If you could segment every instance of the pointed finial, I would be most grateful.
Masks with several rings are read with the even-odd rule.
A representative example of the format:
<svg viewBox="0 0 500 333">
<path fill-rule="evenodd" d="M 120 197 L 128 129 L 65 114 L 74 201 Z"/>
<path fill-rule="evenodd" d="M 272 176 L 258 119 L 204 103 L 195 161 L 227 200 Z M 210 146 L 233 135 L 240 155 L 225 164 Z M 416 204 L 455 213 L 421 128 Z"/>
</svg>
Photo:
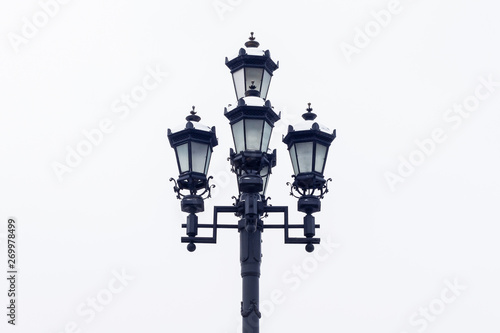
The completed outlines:
<svg viewBox="0 0 500 333">
<path fill-rule="evenodd" d="M 250 32 L 251 36 L 249 38 L 249 42 L 248 40 L 245 44 L 245 46 L 249 48 L 254 47 L 256 48 L 259 47 L 260 43 L 256 41 L 254 36 L 254 32 Z"/>
<path fill-rule="evenodd" d="M 317 116 L 316 114 L 312 112 L 314 110 L 311 107 L 311 103 L 308 103 L 308 108 L 306 109 L 307 113 L 304 113 L 302 116 L 304 120 L 314 120 Z"/>
<path fill-rule="evenodd" d="M 186 120 L 189 121 L 199 122 L 201 119 L 202 118 L 196 115 L 195 106 L 192 106 L 192 110 L 190 111 L 190 115 L 186 117 Z"/>
</svg>

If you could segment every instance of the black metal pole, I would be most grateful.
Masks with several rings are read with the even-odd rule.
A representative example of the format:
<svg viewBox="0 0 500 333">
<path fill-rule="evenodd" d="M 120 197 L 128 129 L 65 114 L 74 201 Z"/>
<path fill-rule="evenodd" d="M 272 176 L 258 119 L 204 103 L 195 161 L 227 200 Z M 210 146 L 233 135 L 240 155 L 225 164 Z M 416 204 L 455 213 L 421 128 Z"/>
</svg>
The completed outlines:
<svg viewBox="0 0 500 333">
<path fill-rule="evenodd" d="M 242 285 L 242 294 L 243 300 L 241 304 L 242 323 L 243 333 L 259 333 L 259 320 L 261 316 L 259 309 L 259 286 L 261 259 L 261 228 L 254 231 L 248 231 L 246 227 L 240 230 L 240 254 Z"/>
<path fill-rule="evenodd" d="M 259 333 L 259 320 L 261 316 L 259 309 L 259 286 L 261 259 L 261 235 L 263 228 L 263 224 L 260 218 L 262 211 L 261 205 L 259 205 L 260 200 L 260 196 L 256 191 L 262 189 L 262 179 L 258 176 L 251 176 L 240 181 L 240 189 L 244 190 L 240 197 L 240 202 L 243 214 L 242 218 L 238 223 L 240 235 L 240 256 L 242 283 L 242 300 L 241 304 L 242 326 L 243 333 Z M 248 185 L 244 185 L 245 181 L 248 181 Z"/>
</svg>

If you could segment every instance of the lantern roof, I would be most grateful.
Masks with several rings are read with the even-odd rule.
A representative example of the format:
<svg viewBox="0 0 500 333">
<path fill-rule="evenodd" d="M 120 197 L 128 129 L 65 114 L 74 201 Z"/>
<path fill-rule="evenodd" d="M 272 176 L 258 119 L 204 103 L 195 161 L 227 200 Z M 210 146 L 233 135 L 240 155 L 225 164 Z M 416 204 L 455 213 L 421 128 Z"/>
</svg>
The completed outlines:
<svg viewBox="0 0 500 333">
<path fill-rule="evenodd" d="M 189 121 L 184 125 L 178 125 L 171 130 L 172 133 L 176 133 L 186 129 L 194 129 L 207 132 L 213 131 L 211 127 L 198 122 Z"/>
<path fill-rule="evenodd" d="M 270 51 L 259 48 L 260 43 L 255 40 L 254 34 L 252 31 L 249 40 L 245 43 L 245 47 L 240 48 L 239 52 L 230 58 L 226 57 L 226 65 L 230 68 L 232 72 L 237 70 L 244 66 L 244 64 L 251 66 L 253 65 L 266 68 L 271 74 L 274 71 L 279 68 L 279 62 L 275 63 L 271 58 Z"/>
<path fill-rule="evenodd" d="M 246 47 L 242 47 L 237 54 L 233 54 L 229 59 L 228 57 L 228 61 L 231 61 L 236 58 L 242 55 L 259 56 L 263 57 L 264 56 L 266 55 L 266 50 L 260 49 L 262 48 L 250 47 L 251 48 Z"/>
<path fill-rule="evenodd" d="M 186 118 L 187 122 L 184 126 L 179 126 L 173 129 L 175 130 L 168 129 L 167 133 L 172 145 L 174 141 L 183 141 L 189 138 L 204 140 L 202 141 L 209 140 L 214 148 L 218 143 L 215 132 L 215 127 L 210 127 L 199 122 L 202 119 L 197 114 L 195 110 L 195 106 L 192 106 L 190 113 Z M 189 135 L 185 135 L 186 132 L 194 132 Z"/>
<path fill-rule="evenodd" d="M 265 55 L 265 51 L 259 48 L 260 44 L 261 43 L 257 42 L 254 36 L 254 32 L 251 32 L 251 36 L 250 36 L 248 41 L 244 44 L 246 46 L 243 48 L 241 48 L 239 53 L 232 56 L 231 60 L 238 57 L 238 56 L 242 55 L 243 52 L 241 50 L 245 51 L 244 55 L 245 54 L 257 56 L 263 56 Z"/>
<path fill-rule="evenodd" d="M 308 103 L 308 107 L 306 110 L 307 112 L 302 115 L 303 121 L 298 123 L 293 126 L 289 124 L 287 135 L 283 137 L 283 141 L 290 146 L 293 143 L 291 142 L 296 140 L 301 141 L 309 141 L 312 135 L 321 141 L 329 144 L 335 139 L 336 135 L 336 130 L 331 131 L 329 128 L 315 121 L 317 115 L 312 112 L 311 103 Z"/>
<path fill-rule="evenodd" d="M 229 104 L 227 108 L 225 110 L 230 111 L 242 105 L 251 106 L 267 106 L 265 100 L 259 97 L 253 96 L 242 97 L 243 102 L 238 102 L 238 104 Z"/>
<path fill-rule="evenodd" d="M 304 120 L 294 125 L 289 127 L 289 131 L 291 130 L 295 131 L 316 130 L 318 130 L 325 133 L 331 134 L 335 132 L 335 131 L 332 132 L 328 127 L 317 122 L 313 120 L 315 120 L 317 116 L 316 114 L 312 112 L 313 110 L 311 107 L 311 103 L 308 103 L 308 108 L 305 110 L 308 111 L 301 116 Z"/>
<path fill-rule="evenodd" d="M 202 118 L 197 115 L 197 113 L 195 110 L 195 106 L 192 106 L 192 110 L 190 111 L 190 115 L 189 115 L 185 118 L 188 122 L 185 126 L 179 125 L 172 130 L 173 133 L 181 131 L 185 129 L 192 128 L 199 130 L 210 132 L 212 129 L 211 127 L 203 124 L 199 122 Z"/>
<path fill-rule="evenodd" d="M 231 104 L 227 107 L 224 108 L 224 115 L 229 119 L 231 123 L 247 117 L 248 118 L 254 118 L 254 117 L 266 119 L 269 123 L 273 124 L 281 118 L 281 112 L 276 113 L 273 106 L 271 104 L 270 100 L 265 100 L 259 97 L 253 96 L 249 96 L 238 99 L 236 106 Z"/>
</svg>

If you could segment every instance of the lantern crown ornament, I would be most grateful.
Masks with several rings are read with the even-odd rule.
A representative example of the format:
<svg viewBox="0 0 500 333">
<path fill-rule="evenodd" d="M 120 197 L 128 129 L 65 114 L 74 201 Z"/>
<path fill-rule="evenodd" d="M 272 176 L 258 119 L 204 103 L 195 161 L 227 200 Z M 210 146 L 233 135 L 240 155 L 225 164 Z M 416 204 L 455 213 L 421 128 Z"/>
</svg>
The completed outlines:
<svg viewBox="0 0 500 333">
<path fill-rule="evenodd" d="M 226 58 L 226 65 L 231 71 L 236 95 L 238 99 L 248 96 L 254 96 L 266 99 L 273 73 L 279 66 L 279 62 L 275 63 L 271 58 L 269 50 L 263 50 L 259 48 L 260 43 L 255 40 L 254 33 L 251 31 L 251 35 L 246 43 L 244 48 L 240 48 L 238 55 L 230 59 Z"/>
<path fill-rule="evenodd" d="M 301 116 L 305 120 L 294 126 L 289 125 L 287 135 L 283 137 L 283 141 L 288 147 L 294 173 L 294 182 L 290 184 L 292 189 L 291 194 L 299 198 L 303 196 L 309 196 L 321 198 L 328 190 L 323 173 L 328 155 L 329 148 L 336 136 L 336 130 L 331 130 L 315 121 L 317 115 L 312 112 L 311 103 L 308 104 L 307 112 Z"/>
<path fill-rule="evenodd" d="M 260 43 L 256 41 L 254 36 L 254 32 L 250 32 L 251 36 L 249 37 L 249 41 L 246 42 L 245 45 L 248 48 L 252 47 L 257 48 L 260 46 Z"/>
<path fill-rule="evenodd" d="M 201 117 L 198 116 L 194 106 L 186 118 L 187 122 L 185 127 L 175 131 L 168 129 L 167 134 L 171 147 L 175 149 L 177 165 L 179 172 L 179 177 L 174 188 L 180 198 L 187 196 L 182 191 L 188 192 L 190 196 L 204 196 L 209 197 L 212 186 L 209 185 L 209 179 L 212 178 L 207 176 L 213 149 L 218 144 L 215 127 L 210 127 L 200 123 Z"/>
</svg>

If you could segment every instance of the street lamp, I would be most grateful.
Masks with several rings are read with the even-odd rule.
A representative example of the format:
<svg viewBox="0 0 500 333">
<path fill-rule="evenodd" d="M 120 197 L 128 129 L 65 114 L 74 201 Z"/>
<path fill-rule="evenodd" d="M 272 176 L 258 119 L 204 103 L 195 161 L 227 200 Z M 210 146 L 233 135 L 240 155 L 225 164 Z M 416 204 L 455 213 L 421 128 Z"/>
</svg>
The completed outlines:
<svg viewBox="0 0 500 333">
<path fill-rule="evenodd" d="M 294 173 L 294 181 L 291 185 L 291 192 L 290 194 L 298 198 L 298 210 L 305 213 L 304 222 L 304 236 L 311 239 L 315 234 L 315 219 L 312 214 L 321 210 L 321 200 L 328 191 L 327 181 L 332 179 L 325 180 L 323 173 L 325 166 L 329 148 L 336 135 L 336 129 L 332 132 L 326 127 L 314 121 L 317 116 L 311 107 L 311 103 L 308 103 L 307 112 L 302 115 L 304 121 L 294 126 L 289 126 L 287 135 L 283 138 L 283 142 L 287 144 Z M 307 252 L 311 252 L 315 249 L 313 243 L 307 243 L 306 248 Z"/>
<path fill-rule="evenodd" d="M 306 251 L 312 252 L 315 244 L 320 244 L 320 238 L 314 238 L 317 225 L 312 214 L 321 210 L 320 201 L 328 191 L 327 184 L 323 174 L 330 145 L 335 138 L 335 133 L 313 121 L 316 117 L 310 105 L 303 117 L 305 122 L 290 128 L 283 141 L 288 147 L 294 173 L 290 194 L 298 198 L 298 210 L 306 214 L 303 224 L 288 224 L 288 206 L 274 206 L 269 204 L 265 194 L 272 168 L 276 166 L 276 151 L 268 148 L 274 124 L 280 119 L 280 113 L 276 113 L 267 96 L 271 78 L 278 65 L 271 59 L 269 50 L 259 50 L 259 44 L 251 32 L 251 36 L 235 58 L 225 61 L 231 71 L 237 99 L 236 105 L 223 109 L 231 127 L 234 147 L 230 149 L 229 159 L 238 183 L 238 193 L 232 206 L 215 206 L 212 224 L 200 224 L 196 214 L 204 211 L 204 200 L 210 197 L 211 186 L 207 176 L 212 150 L 217 144 L 215 129 L 199 124 L 200 118 L 193 109 L 188 117 L 186 127 L 176 132 L 168 131 L 168 138 L 176 154 L 179 176 L 175 183 L 174 190 L 181 201 L 181 211 L 188 213 L 187 222 L 181 226 L 186 229 L 187 237 L 182 237 L 181 242 L 188 243 L 188 251 L 194 251 L 197 243 L 216 243 L 218 229 L 237 229 L 240 235 L 240 258 L 243 287 L 241 310 L 244 333 L 258 333 L 260 315 L 259 306 L 259 284 L 261 260 L 261 235 L 264 229 L 284 229 L 285 243 L 306 244 Z M 238 224 L 218 224 L 219 213 L 231 213 L 239 217 Z M 283 213 L 283 224 L 267 224 L 262 220 L 270 213 Z M 289 237 L 289 229 L 303 229 L 305 237 Z M 212 229 L 212 237 L 198 237 L 198 228 Z"/>
<path fill-rule="evenodd" d="M 201 119 L 196 113 L 194 105 L 189 116 L 186 117 L 187 122 L 184 129 L 172 132 L 169 128 L 167 134 L 171 147 L 175 150 L 179 176 L 178 180 L 170 179 L 176 183 L 174 190 L 177 194 L 177 198 L 181 200 L 181 211 L 188 213 L 186 228 L 188 237 L 196 237 L 198 229 L 198 219 L 195 213 L 204 212 L 204 199 L 210 197 L 210 191 L 212 187 L 208 184 L 211 177 L 206 178 L 213 148 L 218 144 L 215 131 L 215 126 L 211 128 L 199 123 Z M 192 252 L 196 249 L 193 241 L 188 244 L 188 250 Z"/>
</svg>

